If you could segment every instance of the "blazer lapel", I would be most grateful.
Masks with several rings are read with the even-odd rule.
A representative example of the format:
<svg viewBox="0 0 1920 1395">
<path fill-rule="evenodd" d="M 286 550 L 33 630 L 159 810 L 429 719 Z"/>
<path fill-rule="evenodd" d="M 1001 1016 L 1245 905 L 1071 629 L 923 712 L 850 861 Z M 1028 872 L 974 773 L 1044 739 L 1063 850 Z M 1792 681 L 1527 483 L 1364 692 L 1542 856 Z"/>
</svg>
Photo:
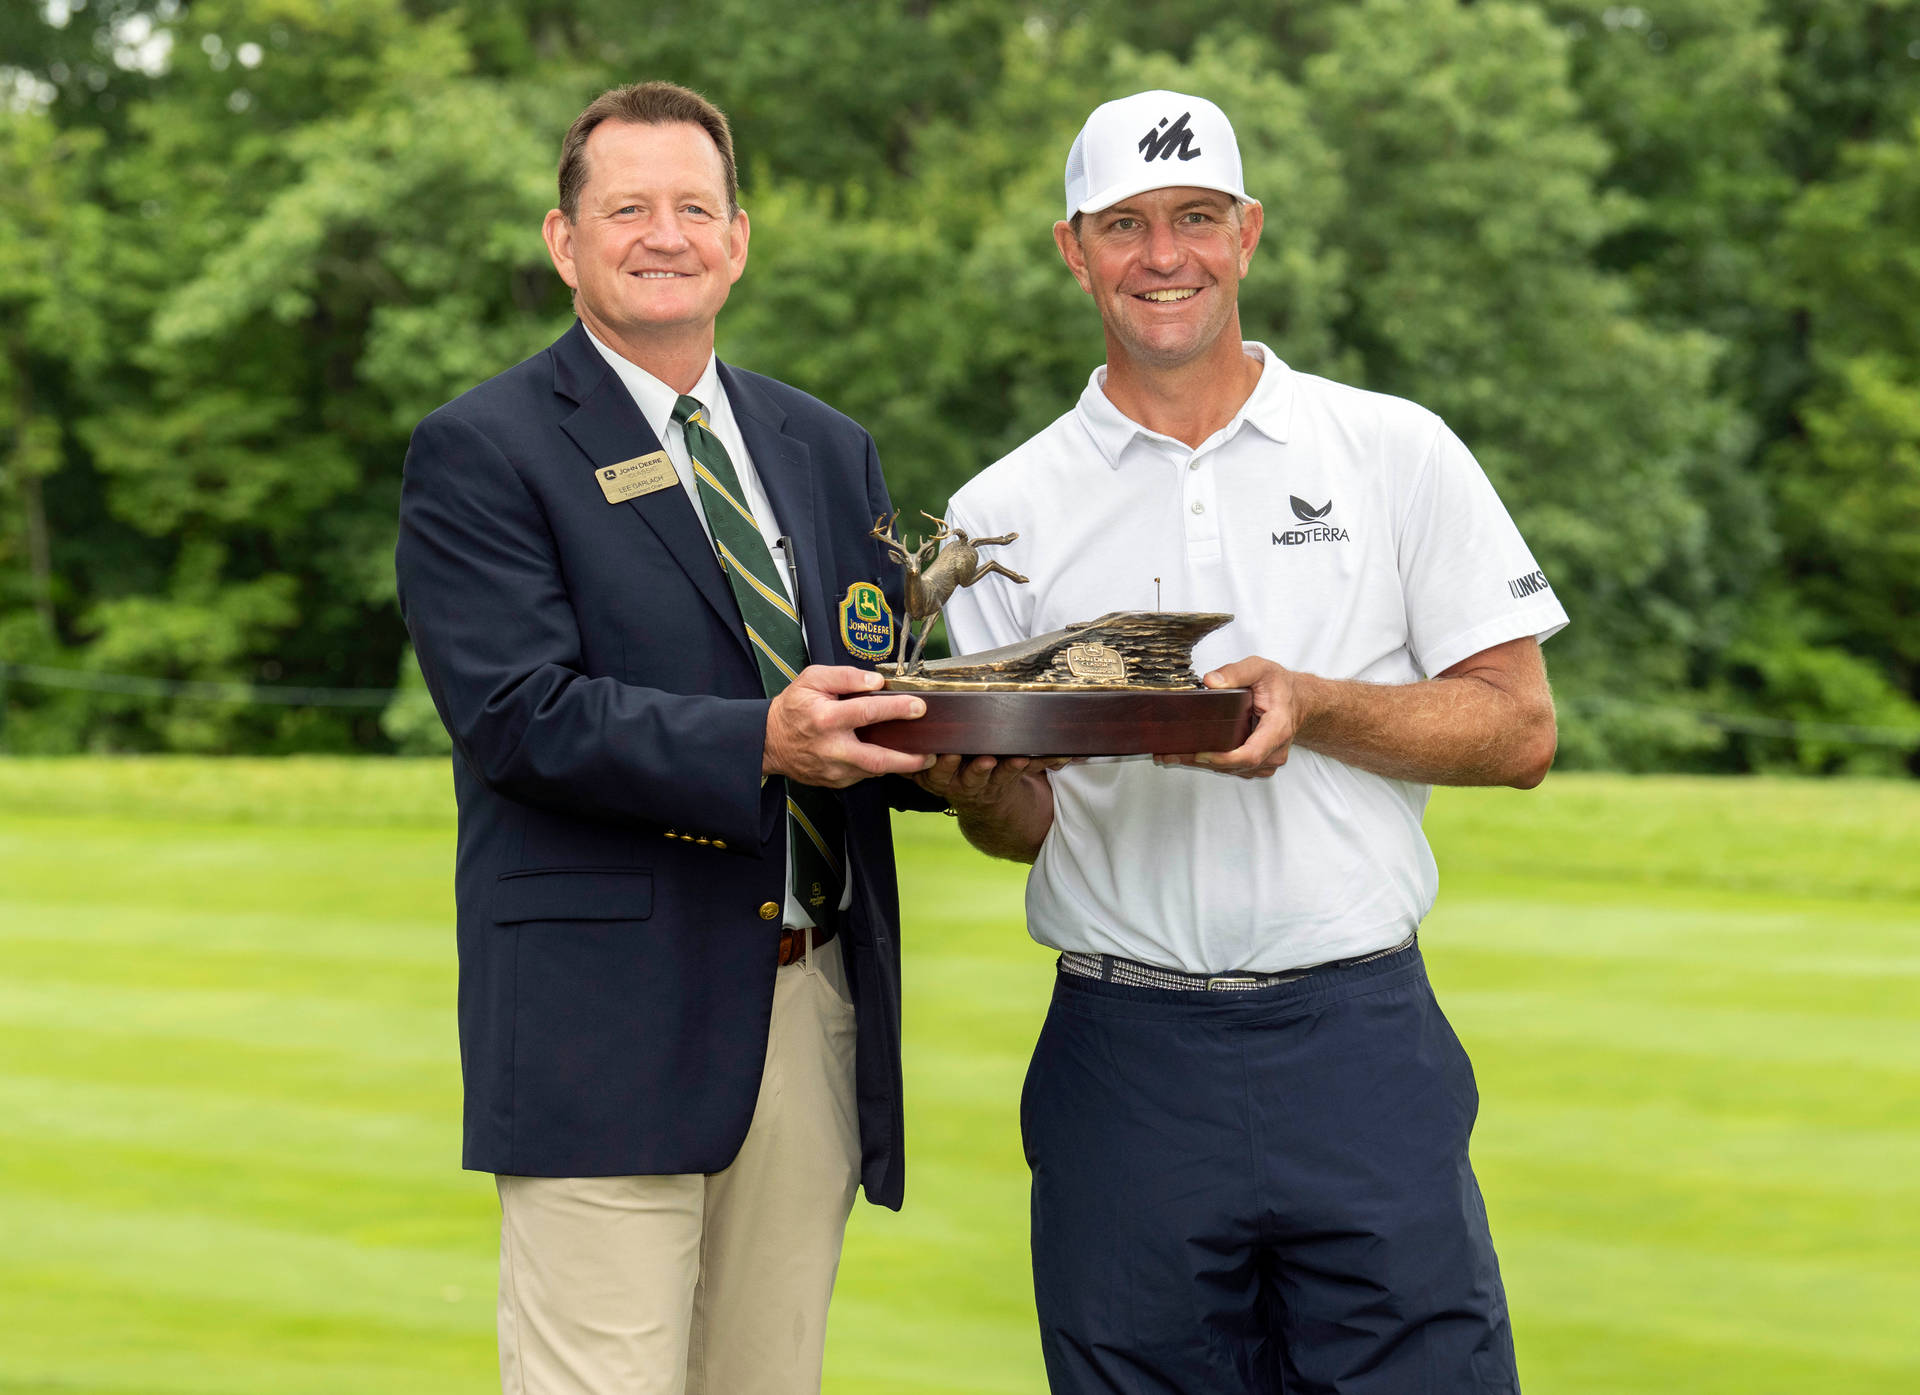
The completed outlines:
<svg viewBox="0 0 1920 1395">
<path fill-rule="evenodd" d="M 815 527 L 814 476 L 811 448 L 803 439 L 785 433 L 785 413 L 769 398 L 722 361 L 718 368 L 735 420 L 776 517 L 794 549 L 792 561 L 798 578 L 800 610 L 811 663 L 836 662 L 825 584 L 824 549 Z"/>
<path fill-rule="evenodd" d="M 578 410 L 561 422 L 561 427 L 598 469 L 663 449 L 629 393 L 577 324 L 555 346 L 555 390 L 578 403 Z M 711 543 L 683 489 L 676 484 L 630 500 L 627 505 L 652 531 L 710 605 L 723 628 L 746 650 L 748 645 L 739 611 Z"/>
</svg>

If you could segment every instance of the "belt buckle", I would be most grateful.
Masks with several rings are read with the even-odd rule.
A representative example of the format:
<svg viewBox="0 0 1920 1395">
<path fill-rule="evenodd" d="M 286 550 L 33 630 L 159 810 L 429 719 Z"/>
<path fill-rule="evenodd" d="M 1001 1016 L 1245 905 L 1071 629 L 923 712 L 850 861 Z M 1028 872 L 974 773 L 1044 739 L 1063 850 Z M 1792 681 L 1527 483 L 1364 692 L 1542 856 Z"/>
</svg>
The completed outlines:
<svg viewBox="0 0 1920 1395">
<path fill-rule="evenodd" d="M 1245 991 L 1258 987 L 1257 976 L 1246 974 L 1226 974 L 1209 976 L 1205 984 L 1206 991 Z"/>
</svg>

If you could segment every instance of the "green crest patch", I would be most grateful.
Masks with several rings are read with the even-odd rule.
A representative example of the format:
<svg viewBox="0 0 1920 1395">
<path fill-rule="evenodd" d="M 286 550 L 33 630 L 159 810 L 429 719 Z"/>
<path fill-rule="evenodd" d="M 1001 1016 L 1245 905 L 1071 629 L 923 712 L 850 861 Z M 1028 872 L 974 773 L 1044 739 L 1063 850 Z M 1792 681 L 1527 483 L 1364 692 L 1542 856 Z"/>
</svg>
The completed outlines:
<svg viewBox="0 0 1920 1395">
<path fill-rule="evenodd" d="M 895 639 L 894 617 L 881 588 L 870 582 L 854 582 L 838 606 L 840 631 L 845 645 L 851 654 L 873 661 L 883 659 L 891 653 Z"/>
</svg>

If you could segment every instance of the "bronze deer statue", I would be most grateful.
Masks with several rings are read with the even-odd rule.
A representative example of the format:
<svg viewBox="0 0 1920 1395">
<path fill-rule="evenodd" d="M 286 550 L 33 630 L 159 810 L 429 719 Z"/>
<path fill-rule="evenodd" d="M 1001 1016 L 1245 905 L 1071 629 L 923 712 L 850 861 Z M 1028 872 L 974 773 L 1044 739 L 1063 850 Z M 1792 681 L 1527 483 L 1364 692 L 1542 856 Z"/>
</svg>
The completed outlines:
<svg viewBox="0 0 1920 1395">
<path fill-rule="evenodd" d="M 954 592 L 993 573 L 1025 585 L 1028 579 L 996 562 L 981 563 L 978 548 L 1011 543 L 1020 536 L 1016 532 L 997 537 L 970 538 L 964 530 L 950 529 L 946 520 L 922 513 L 938 530 L 910 552 L 893 533 L 898 514 L 878 516 L 870 535 L 882 544 L 905 568 L 907 621 L 901 625 L 895 668 L 903 674 L 918 667 L 934 621 Z M 907 652 L 912 623 L 922 622 L 910 661 Z"/>
</svg>

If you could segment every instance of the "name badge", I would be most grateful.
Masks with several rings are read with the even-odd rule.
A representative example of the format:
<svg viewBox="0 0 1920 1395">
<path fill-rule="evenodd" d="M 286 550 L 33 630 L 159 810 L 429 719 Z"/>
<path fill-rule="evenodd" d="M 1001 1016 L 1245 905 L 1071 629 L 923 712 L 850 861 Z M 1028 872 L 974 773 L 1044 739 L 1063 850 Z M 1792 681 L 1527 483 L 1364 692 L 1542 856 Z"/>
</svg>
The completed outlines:
<svg viewBox="0 0 1920 1395">
<path fill-rule="evenodd" d="M 608 503 L 616 504 L 678 484 L 678 477 L 668 456 L 663 450 L 643 456 L 597 468 L 594 474 Z"/>
</svg>

